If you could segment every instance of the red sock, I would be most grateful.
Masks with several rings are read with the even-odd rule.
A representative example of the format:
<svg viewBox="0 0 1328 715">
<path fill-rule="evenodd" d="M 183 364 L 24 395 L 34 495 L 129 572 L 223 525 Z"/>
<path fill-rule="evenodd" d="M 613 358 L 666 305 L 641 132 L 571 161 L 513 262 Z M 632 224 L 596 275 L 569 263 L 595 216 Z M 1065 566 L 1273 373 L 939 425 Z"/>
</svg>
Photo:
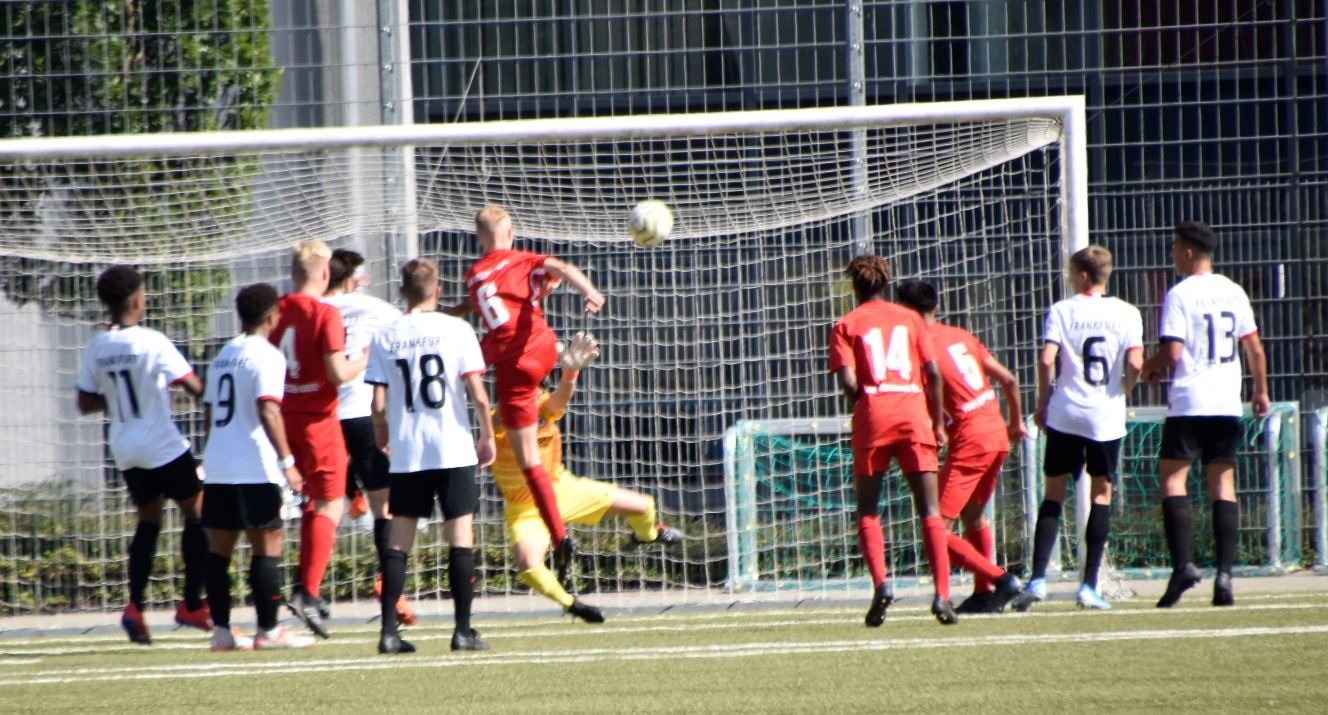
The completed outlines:
<svg viewBox="0 0 1328 715">
<path fill-rule="evenodd" d="M 1004 570 L 987 560 L 967 541 L 954 533 L 947 533 L 946 538 L 949 556 L 952 563 L 962 569 L 975 575 L 975 584 L 980 580 L 988 585 L 1003 574 Z"/>
<path fill-rule="evenodd" d="M 924 550 L 927 556 L 935 583 L 935 593 L 943 599 L 950 600 L 950 563 L 947 548 L 947 531 L 942 518 L 937 515 L 922 518 L 922 533 Z"/>
<path fill-rule="evenodd" d="M 992 530 L 989 524 L 984 524 L 980 528 L 965 531 L 964 537 L 978 552 L 986 561 L 994 563 L 994 546 Z M 986 593 L 992 590 L 991 581 L 975 573 L 974 588 L 974 593 Z"/>
<path fill-rule="evenodd" d="M 554 545 L 560 544 L 566 535 L 566 529 L 559 510 L 556 498 L 549 476 L 542 466 L 533 466 L 522 471 L 542 519 L 549 531 Z"/>
<path fill-rule="evenodd" d="M 860 549 L 872 579 L 873 588 L 880 586 L 885 581 L 887 573 L 884 555 L 884 543 L 880 520 L 880 516 L 866 516 L 858 518 L 858 537 Z"/>
<path fill-rule="evenodd" d="M 310 595 L 319 596 L 322 581 L 329 563 L 335 542 L 336 523 L 323 514 L 308 514 L 306 520 L 309 524 L 308 531 L 308 541 L 301 544 L 301 553 L 302 561 L 307 558 L 307 562 L 303 567 L 301 573 L 302 584 Z"/>
</svg>

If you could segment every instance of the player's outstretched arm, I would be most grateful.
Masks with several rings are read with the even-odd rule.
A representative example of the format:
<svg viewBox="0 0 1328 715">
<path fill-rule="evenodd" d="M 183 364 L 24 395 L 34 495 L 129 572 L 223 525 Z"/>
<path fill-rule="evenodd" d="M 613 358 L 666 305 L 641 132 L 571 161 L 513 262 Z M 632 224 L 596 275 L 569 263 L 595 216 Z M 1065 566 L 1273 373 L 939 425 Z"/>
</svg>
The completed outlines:
<svg viewBox="0 0 1328 715">
<path fill-rule="evenodd" d="M 1048 406 L 1051 394 L 1051 384 L 1054 378 L 1055 368 L 1060 347 L 1056 342 L 1045 342 L 1043 346 L 1037 366 L 1037 403 L 1034 415 L 1035 424 L 1041 429 L 1045 429 Z"/>
<path fill-rule="evenodd" d="M 82 390 L 76 390 L 76 401 L 77 407 L 82 415 L 86 415 L 97 412 L 105 412 L 107 409 L 107 403 L 103 395 L 95 393 L 89 393 Z"/>
<path fill-rule="evenodd" d="M 1007 407 L 1007 434 L 1012 443 L 1027 437 L 1027 430 L 1023 423 L 1022 401 L 1018 379 L 1012 372 L 993 356 L 987 355 L 984 359 L 982 365 L 986 374 L 1000 385 L 1004 394 Z"/>
<path fill-rule="evenodd" d="M 493 463 L 496 455 L 496 449 L 494 431 L 488 394 L 482 379 L 482 373 L 476 372 L 465 376 L 466 387 L 468 392 L 475 412 L 480 434 L 476 444 L 476 450 L 480 468 L 487 467 Z"/>
<path fill-rule="evenodd" d="M 1253 389 L 1251 397 L 1251 409 L 1256 416 L 1263 417 L 1269 413 L 1271 405 L 1267 381 L 1266 354 L 1258 333 L 1251 333 L 1240 340 L 1253 383 Z"/>
<path fill-rule="evenodd" d="M 367 363 L 368 348 L 367 346 L 359 357 L 349 360 L 342 351 L 329 352 L 325 354 L 325 365 L 328 376 L 333 385 L 338 387 L 354 379 L 364 371 Z"/>
<path fill-rule="evenodd" d="M 270 399 L 259 399 L 258 404 L 259 418 L 265 433 L 277 452 L 278 458 L 282 463 L 290 462 L 291 466 L 283 468 L 283 472 L 292 492 L 301 493 L 303 485 L 303 477 L 293 463 L 293 455 L 289 447 L 287 440 L 279 403 Z"/>
<path fill-rule="evenodd" d="M 938 448 L 945 446 L 948 442 L 948 436 L 945 426 L 945 419 L 943 403 L 943 379 L 938 365 L 934 359 L 924 364 L 925 388 L 929 411 Z"/>
<path fill-rule="evenodd" d="M 584 297 L 585 303 L 585 312 L 589 314 L 597 313 L 604 306 L 605 298 L 585 274 L 574 266 L 555 258 L 549 257 L 544 263 L 544 268 L 557 280 L 566 281 L 570 286 Z"/>
<path fill-rule="evenodd" d="M 580 371 L 590 365 L 600 355 L 597 340 L 592 334 L 585 332 L 577 332 L 562 351 L 559 360 L 562 371 L 558 386 L 545 403 L 544 410 L 553 415 L 563 415 L 575 389 L 576 381 Z"/>
</svg>

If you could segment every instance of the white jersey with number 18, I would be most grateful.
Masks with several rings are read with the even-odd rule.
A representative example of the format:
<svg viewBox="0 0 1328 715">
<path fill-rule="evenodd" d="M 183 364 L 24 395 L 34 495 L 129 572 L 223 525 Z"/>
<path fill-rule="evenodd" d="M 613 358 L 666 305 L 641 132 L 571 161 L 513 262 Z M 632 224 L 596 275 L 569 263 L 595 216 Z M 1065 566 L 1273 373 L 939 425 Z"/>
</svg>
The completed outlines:
<svg viewBox="0 0 1328 715">
<path fill-rule="evenodd" d="M 380 331 L 371 344 L 364 380 L 369 384 L 387 386 L 386 420 L 389 426 L 390 473 L 397 474 L 475 465 L 478 461 L 470 425 L 467 394 L 463 377 L 487 370 L 473 327 L 463 320 L 438 312 L 414 312 L 406 315 Z"/>
<path fill-rule="evenodd" d="M 86 347 L 76 385 L 79 391 L 104 397 L 111 420 L 110 435 L 111 449 L 117 469 L 156 469 L 176 459 L 189 448 L 171 417 L 169 387 L 193 374 L 193 369 L 166 336 L 157 331 L 139 326 L 113 328 L 94 337 Z"/>
<path fill-rule="evenodd" d="M 1172 367 L 1172 380 L 1168 397 L 1168 416 L 1240 416 L 1243 412 L 1241 389 L 1243 382 L 1239 340 L 1258 332 L 1251 305 L 1244 290 L 1226 277 L 1211 273 L 1189 276 L 1168 291 L 1163 307 L 1159 336 L 1162 341 L 1180 341 L 1184 347 L 1180 361 Z"/>
<path fill-rule="evenodd" d="M 1143 348 L 1142 318 L 1138 309 L 1123 300 L 1098 294 L 1080 294 L 1053 304 L 1045 321 L 1044 341 L 1058 345 L 1058 376 L 1048 405 L 1047 424 L 1051 429 L 1097 441 L 1121 439 L 1126 434 L 1126 398 L 1123 381 L 1127 350 Z"/>
</svg>

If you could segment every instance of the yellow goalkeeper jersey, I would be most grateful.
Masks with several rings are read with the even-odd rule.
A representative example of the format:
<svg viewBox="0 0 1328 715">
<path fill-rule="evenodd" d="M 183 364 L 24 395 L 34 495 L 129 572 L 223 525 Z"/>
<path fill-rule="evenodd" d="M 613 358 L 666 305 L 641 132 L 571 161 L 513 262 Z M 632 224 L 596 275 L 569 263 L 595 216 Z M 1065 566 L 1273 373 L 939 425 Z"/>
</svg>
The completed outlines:
<svg viewBox="0 0 1328 715">
<path fill-rule="evenodd" d="M 495 481 L 505 500 L 510 503 L 528 503 L 533 501 L 524 475 L 518 465 L 513 451 L 507 443 L 505 428 L 498 422 L 499 418 L 495 409 L 494 413 L 495 427 L 496 457 L 491 469 Z M 540 412 L 537 433 L 538 447 L 541 463 L 554 486 L 566 476 L 572 476 L 562 460 L 561 430 L 557 423 L 563 416 L 562 412 L 555 413 L 548 411 L 546 407 L 551 396 L 547 391 L 540 394 Z"/>
</svg>

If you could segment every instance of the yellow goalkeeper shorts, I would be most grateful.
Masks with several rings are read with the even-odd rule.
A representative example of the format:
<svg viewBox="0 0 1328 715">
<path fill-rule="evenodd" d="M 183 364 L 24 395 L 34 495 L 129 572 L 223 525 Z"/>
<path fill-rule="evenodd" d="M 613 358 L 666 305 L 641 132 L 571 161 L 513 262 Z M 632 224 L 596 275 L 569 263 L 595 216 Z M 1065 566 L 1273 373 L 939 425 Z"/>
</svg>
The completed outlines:
<svg viewBox="0 0 1328 715">
<path fill-rule="evenodd" d="M 616 487 L 610 484 L 589 479 L 572 476 L 566 476 L 554 484 L 558 507 L 564 522 L 585 525 L 597 525 L 613 503 Z M 514 503 L 505 504 L 504 516 L 511 545 L 527 541 L 541 542 L 547 546 L 550 542 L 550 536 L 534 502 Z"/>
</svg>

